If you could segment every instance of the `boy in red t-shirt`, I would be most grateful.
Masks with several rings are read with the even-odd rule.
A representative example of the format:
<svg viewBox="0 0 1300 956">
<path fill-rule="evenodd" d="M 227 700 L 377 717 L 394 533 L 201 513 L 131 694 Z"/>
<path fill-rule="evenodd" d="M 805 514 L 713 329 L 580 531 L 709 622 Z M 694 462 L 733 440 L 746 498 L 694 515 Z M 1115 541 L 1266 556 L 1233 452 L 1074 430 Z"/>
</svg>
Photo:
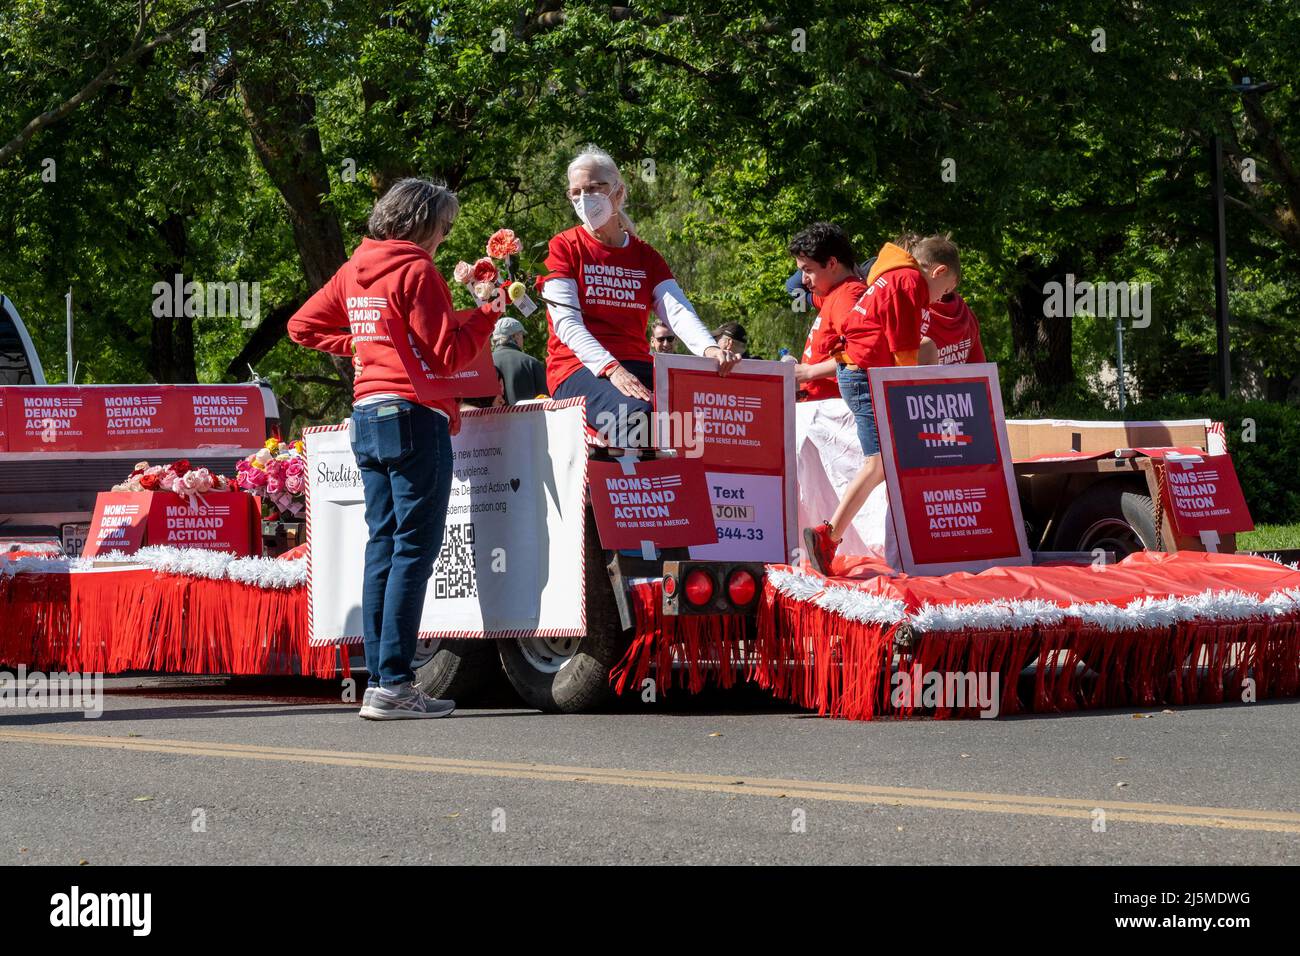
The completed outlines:
<svg viewBox="0 0 1300 956">
<path fill-rule="evenodd" d="M 813 528 L 804 528 L 804 540 L 810 564 L 821 574 L 830 574 L 836 551 L 844 532 L 883 477 L 878 435 L 867 372 L 868 368 L 916 365 L 921 342 L 920 327 L 923 308 L 955 290 L 961 272 L 957 247 L 946 237 L 934 236 L 909 243 L 908 249 L 886 242 L 867 277 L 866 290 L 836 326 L 843 345 L 835 355 L 840 394 L 854 415 L 866 462 L 849 484 L 832 518 Z"/>
<path fill-rule="evenodd" d="M 834 357 L 840 342 L 839 326 L 866 291 L 866 286 L 855 272 L 856 256 L 849 238 L 840 227 L 830 223 L 815 223 L 793 238 L 789 248 L 799 267 L 798 274 L 818 313 L 810 328 L 801 362 L 795 366 L 795 379 L 800 400 L 820 400 L 839 397 L 839 388 L 835 378 L 837 363 Z"/>
</svg>

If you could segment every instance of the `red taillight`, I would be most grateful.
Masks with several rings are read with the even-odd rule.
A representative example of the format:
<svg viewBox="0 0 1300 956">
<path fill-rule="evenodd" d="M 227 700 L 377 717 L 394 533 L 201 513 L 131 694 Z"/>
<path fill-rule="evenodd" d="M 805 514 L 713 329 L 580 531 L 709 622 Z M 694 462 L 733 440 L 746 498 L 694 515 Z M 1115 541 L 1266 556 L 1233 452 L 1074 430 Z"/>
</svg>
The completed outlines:
<svg viewBox="0 0 1300 956">
<path fill-rule="evenodd" d="M 675 576 L 671 575 L 666 575 L 663 581 L 663 588 L 664 594 L 670 597 L 676 594 L 677 588 L 677 582 Z"/>
<path fill-rule="evenodd" d="M 690 603 L 697 606 L 704 606 L 712 599 L 714 592 L 714 583 L 712 577 L 705 571 L 697 568 L 687 574 L 684 584 L 685 596 Z"/>
<path fill-rule="evenodd" d="M 742 569 L 736 569 L 729 577 L 727 583 L 727 592 L 732 604 L 741 607 L 748 605 L 753 601 L 757 591 L 757 582 L 749 571 Z"/>
</svg>

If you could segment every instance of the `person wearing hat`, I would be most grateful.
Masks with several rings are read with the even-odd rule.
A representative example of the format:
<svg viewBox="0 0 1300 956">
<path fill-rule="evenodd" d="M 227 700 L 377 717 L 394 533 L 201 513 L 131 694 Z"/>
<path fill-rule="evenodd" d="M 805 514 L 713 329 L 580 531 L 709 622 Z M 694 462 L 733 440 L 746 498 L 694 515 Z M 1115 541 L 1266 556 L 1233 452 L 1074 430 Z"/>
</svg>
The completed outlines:
<svg viewBox="0 0 1300 956">
<path fill-rule="evenodd" d="M 736 322 L 728 322 L 715 329 L 712 333 L 720 348 L 732 352 L 743 357 L 747 350 L 747 335 L 743 326 Z"/>
<path fill-rule="evenodd" d="M 518 319 L 511 317 L 504 317 L 497 321 L 492 335 L 493 361 L 504 388 L 505 402 L 510 405 L 548 395 L 545 366 L 541 361 L 523 351 L 524 337 L 524 327 Z"/>
</svg>

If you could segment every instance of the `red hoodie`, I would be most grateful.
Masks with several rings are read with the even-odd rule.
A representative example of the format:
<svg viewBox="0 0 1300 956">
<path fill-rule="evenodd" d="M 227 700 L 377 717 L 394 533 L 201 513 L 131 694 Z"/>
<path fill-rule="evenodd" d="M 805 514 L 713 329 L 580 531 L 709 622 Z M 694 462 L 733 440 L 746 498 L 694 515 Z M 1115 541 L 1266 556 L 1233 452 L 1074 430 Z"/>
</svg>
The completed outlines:
<svg viewBox="0 0 1300 956">
<path fill-rule="evenodd" d="M 903 249 L 887 242 L 879 253 L 867 279 L 867 291 L 839 325 L 849 361 L 863 369 L 874 367 L 891 367 L 895 365 L 895 353 L 915 352 L 920 346 L 919 326 L 923 310 L 929 303 L 928 287 L 915 259 Z"/>
<path fill-rule="evenodd" d="M 979 325 L 971 309 L 960 295 L 953 293 L 946 298 L 930 304 L 923 310 L 919 334 L 930 337 L 937 347 L 939 364 L 984 363 L 986 359 L 980 338 Z"/>
<path fill-rule="evenodd" d="M 448 286 L 436 269 L 427 250 L 406 240 L 378 240 L 366 238 L 334 276 L 303 305 L 288 322 L 289 337 L 296 343 L 333 354 L 351 356 L 357 372 L 354 381 L 354 402 L 372 394 L 393 393 L 415 403 L 419 398 L 389 335 L 389 322 L 404 317 L 417 350 L 436 374 L 452 375 L 467 367 L 484 347 L 499 316 L 491 302 L 470 310 L 454 311 Z M 456 399 L 446 398 L 424 403 L 447 414 L 454 434 L 460 425 Z"/>
</svg>

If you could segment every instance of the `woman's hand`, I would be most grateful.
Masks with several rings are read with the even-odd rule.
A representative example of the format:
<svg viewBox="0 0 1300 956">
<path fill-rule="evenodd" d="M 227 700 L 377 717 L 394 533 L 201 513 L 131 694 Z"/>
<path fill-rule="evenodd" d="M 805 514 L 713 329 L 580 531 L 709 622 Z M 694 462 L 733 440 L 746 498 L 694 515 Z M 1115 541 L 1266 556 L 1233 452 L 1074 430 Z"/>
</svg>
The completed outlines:
<svg viewBox="0 0 1300 956">
<path fill-rule="evenodd" d="M 814 367 L 809 364 L 795 364 L 794 373 L 795 381 L 800 384 L 805 383 L 817 377 L 814 373 Z"/>
<path fill-rule="evenodd" d="M 720 375 L 726 375 L 736 363 L 741 360 L 741 355 L 715 345 L 704 350 L 704 357 L 714 358 L 718 364 Z"/>
<path fill-rule="evenodd" d="M 652 401 L 652 394 L 635 375 L 621 365 L 617 365 L 608 373 L 607 378 L 621 393 L 631 398 L 647 401 Z"/>
</svg>

